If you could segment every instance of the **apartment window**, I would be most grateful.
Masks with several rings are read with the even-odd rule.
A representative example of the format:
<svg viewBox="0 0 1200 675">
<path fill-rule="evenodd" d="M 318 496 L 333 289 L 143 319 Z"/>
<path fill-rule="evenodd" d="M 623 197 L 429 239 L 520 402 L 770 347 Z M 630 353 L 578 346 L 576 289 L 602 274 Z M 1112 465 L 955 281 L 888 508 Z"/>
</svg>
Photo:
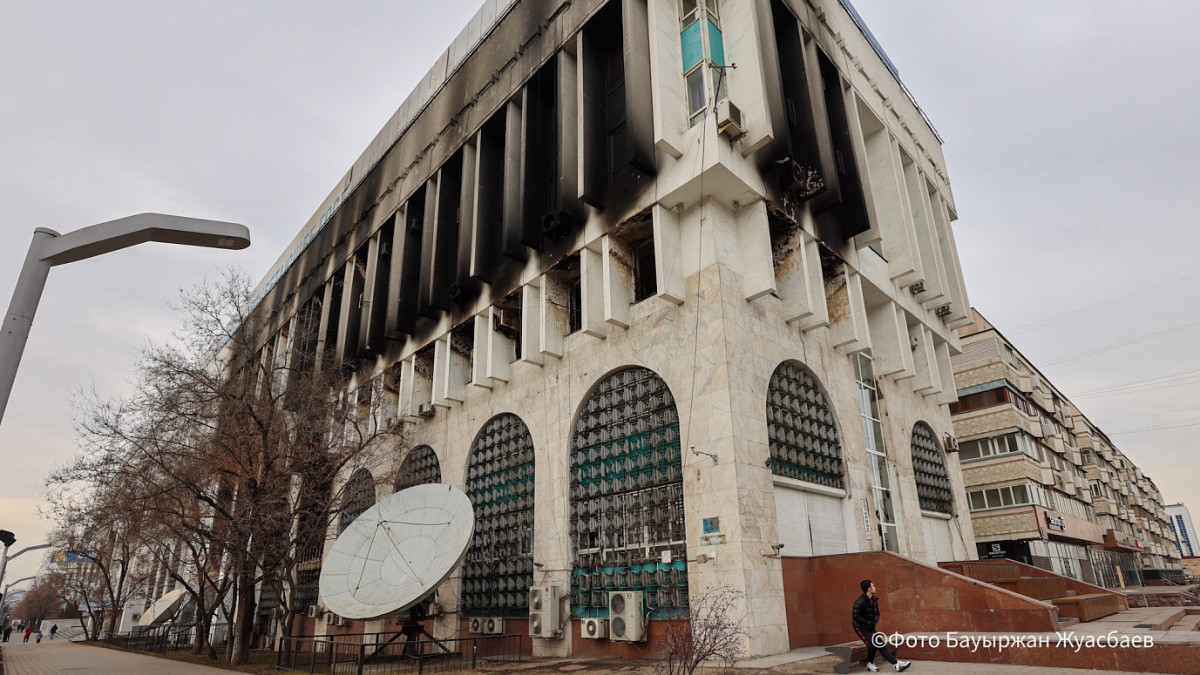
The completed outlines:
<svg viewBox="0 0 1200 675">
<path fill-rule="evenodd" d="M 975 410 L 988 408 L 1007 403 L 1012 399 L 1006 387 L 1001 387 L 994 389 L 975 393 L 960 397 L 958 401 L 950 405 L 951 414 L 959 414 Z"/>
<path fill-rule="evenodd" d="M 866 446 L 870 477 L 877 518 L 883 549 L 898 553 L 898 531 L 893 506 L 890 470 L 887 459 L 878 403 L 878 394 L 874 377 L 872 359 L 868 351 L 852 355 L 855 373 Z"/>
<path fill-rule="evenodd" d="M 1048 496 L 1043 486 L 1032 483 L 1019 484 L 973 491 L 967 494 L 971 512 L 1030 505 L 1039 505 L 1050 508 Z"/>
<path fill-rule="evenodd" d="M 960 461 L 968 461 L 995 456 L 1021 452 L 1040 462 L 1041 455 L 1035 441 L 1030 437 L 1022 433 L 1013 433 L 997 437 L 961 442 L 959 451 Z"/>
<path fill-rule="evenodd" d="M 725 59 L 718 7 L 718 0 L 683 0 L 681 18 L 681 42 L 683 61 L 682 65 L 687 88 L 689 123 L 694 126 L 703 118 L 711 93 L 713 101 L 725 99 L 724 69 Z"/>
</svg>

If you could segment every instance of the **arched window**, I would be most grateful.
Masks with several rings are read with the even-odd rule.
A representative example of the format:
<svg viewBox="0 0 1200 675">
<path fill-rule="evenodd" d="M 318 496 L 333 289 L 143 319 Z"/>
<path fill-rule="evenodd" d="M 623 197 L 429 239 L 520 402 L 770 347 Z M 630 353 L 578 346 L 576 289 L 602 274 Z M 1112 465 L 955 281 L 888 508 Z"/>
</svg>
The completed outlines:
<svg viewBox="0 0 1200 675">
<path fill-rule="evenodd" d="M 648 369 L 637 367 L 618 371 L 604 378 L 580 407 L 573 429 L 570 460 L 571 535 L 576 557 L 572 575 L 572 610 L 576 617 L 608 617 L 608 591 L 617 590 L 645 591 L 644 600 L 652 618 L 682 616 L 688 605 L 688 597 L 679 420 L 673 396 L 662 379 Z"/>
<path fill-rule="evenodd" d="M 817 381 L 807 369 L 797 364 L 786 362 L 777 367 L 769 383 L 766 403 L 770 459 L 770 466 L 774 474 L 824 486 L 844 489 L 844 468 L 842 458 L 842 446 L 834 415 Z"/>
<path fill-rule="evenodd" d="M 342 506 L 339 514 L 338 527 L 339 534 L 345 530 L 362 512 L 374 505 L 375 499 L 374 479 L 371 473 L 365 469 L 357 469 L 351 476 L 343 490 L 342 499 Z"/>
<path fill-rule="evenodd" d="M 925 422 L 918 422 L 913 429 L 911 443 L 912 461 L 920 506 L 921 510 L 948 514 L 952 514 L 953 501 L 950 483 L 944 457 L 932 429 Z"/>
<path fill-rule="evenodd" d="M 407 488 L 419 485 L 437 483 L 441 481 L 440 465 L 437 456 L 431 447 L 427 445 L 421 445 L 411 450 L 405 457 L 401 464 L 396 480 L 394 492 L 398 492 Z"/>
<path fill-rule="evenodd" d="M 471 500 L 476 520 L 474 535 L 464 562 L 462 599 L 464 612 L 468 615 L 523 617 L 528 615 L 528 591 L 533 582 L 533 539 L 534 451 L 532 439 L 524 422 L 516 415 L 505 413 L 494 417 L 484 425 L 473 446 L 468 461 L 466 491 Z"/>
</svg>

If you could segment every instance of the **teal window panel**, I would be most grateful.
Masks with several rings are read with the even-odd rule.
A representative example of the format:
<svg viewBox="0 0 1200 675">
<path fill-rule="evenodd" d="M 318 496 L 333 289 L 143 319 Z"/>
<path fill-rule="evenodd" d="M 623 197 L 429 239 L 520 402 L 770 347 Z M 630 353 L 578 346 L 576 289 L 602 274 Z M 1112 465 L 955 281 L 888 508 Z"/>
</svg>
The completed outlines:
<svg viewBox="0 0 1200 675">
<path fill-rule="evenodd" d="M 688 71 L 704 59 L 704 49 L 700 22 L 694 22 L 681 32 L 681 42 L 683 61 L 683 73 Z"/>
<path fill-rule="evenodd" d="M 710 51 L 710 58 L 717 66 L 726 66 L 725 61 L 722 31 L 710 20 L 705 21 L 708 27 L 708 32 Z"/>
</svg>

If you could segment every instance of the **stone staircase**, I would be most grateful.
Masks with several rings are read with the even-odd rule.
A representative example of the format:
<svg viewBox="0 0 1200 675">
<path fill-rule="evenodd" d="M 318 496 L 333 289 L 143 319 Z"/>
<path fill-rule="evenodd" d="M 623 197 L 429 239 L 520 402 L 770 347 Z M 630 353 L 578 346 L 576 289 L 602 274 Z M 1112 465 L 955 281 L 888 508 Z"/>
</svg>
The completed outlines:
<svg viewBox="0 0 1200 675">
<path fill-rule="evenodd" d="M 1118 613 L 1128 608 L 1124 596 L 1071 578 L 1010 560 L 982 560 L 974 561 L 940 562 L 941 568 L 1015 592 L 1024 596 L 1054 604 L 1057 608 L 1061 627 L 1073 624 L 1072 620 L 1085 623 Z"/>
</svg>

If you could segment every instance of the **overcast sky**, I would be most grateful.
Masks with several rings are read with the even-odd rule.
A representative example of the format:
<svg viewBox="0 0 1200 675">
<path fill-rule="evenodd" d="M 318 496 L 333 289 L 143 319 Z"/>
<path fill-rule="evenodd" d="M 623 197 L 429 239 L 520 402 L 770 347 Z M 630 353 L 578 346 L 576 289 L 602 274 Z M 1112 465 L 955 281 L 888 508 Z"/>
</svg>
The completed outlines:
<svg viewBox="0 0 1200 675">
<path fill-rule="evenodd" d="M 141 1 L 77 2 L 0 0 L 0 302 L 6 303 L 35 226 L 65 231 L 139 212 L 155 211 L 241 222 L 251 228 L 253 245 L 233 253 L 152 244 L 52 270 L 0 434 L 0 527 L 17 532 L 17 549 L 44 541 L 50 525 L 37 517 L 43 478 L 74 451 L 71 397 L 82 387 L 115 394 L 125 391 L 140 347 L 168 335 L 177 318 L 167 304 L 184 288 L 230 264 L 260 278 L 478 7 L 477 2 Z M 1200 235 L 1193 214 L 1200 212 L 1200 141 L 1193 118 L 1200 107 L 1193 30 L 1200 22 L 1200 3 L 1083 3 L 856 0 L 856 5 L 943 138 L 959 216 L 955 230 L 972 302 L 1155 479 L 1169 502 L 1188 498 L 1199 479 L 1191 439 L 1200 428 L 1200 358 L 1196 354 Z M 1075 394 L 1178 373 L 1184 378 L 1152 381 L 1176 386 L 1087 397 Z M 40 557 L 32 553 L 10 564 L 9 581 L 35 572 Z M 1106 305 L 1050 322 L 1077 309 L 1116 299 Z"/>
</svg>

